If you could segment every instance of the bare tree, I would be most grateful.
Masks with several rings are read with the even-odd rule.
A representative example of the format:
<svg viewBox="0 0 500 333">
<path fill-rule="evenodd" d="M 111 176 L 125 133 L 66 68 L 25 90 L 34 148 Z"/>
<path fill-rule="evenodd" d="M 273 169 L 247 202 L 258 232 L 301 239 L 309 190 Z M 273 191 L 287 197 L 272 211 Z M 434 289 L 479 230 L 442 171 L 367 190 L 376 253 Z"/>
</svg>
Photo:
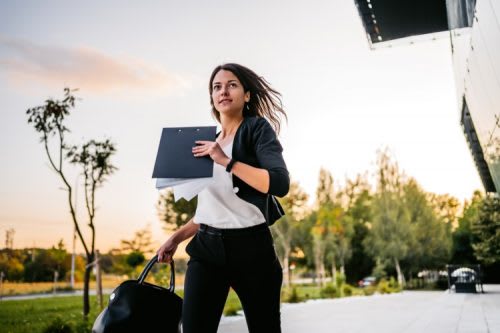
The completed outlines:
<svg viewBox="0 0 500 333">
<path fill-rule="evenodd" d="M 44 105 L 38 106 L 27 110 L 28 124 L 32 124 L 35 130 L 41 134 L 40 140 L 43 144 L 51 167 L 59 176 L 67 193 L 68 204 L 73 223 L 77 234 L 85 251 L 87 264 L 84 276 L 83 311 L 84 318 L 86 318 L 90 310 L 89 299 L 89 287 L 90 275 L 95 257 L 95 227 L 94 223 L 96 207 L 95 202 L 95 192 L 116 169 L 110 162 L 110 158 L 116 150 L 113 144 L 108 140 L 101 142 L 91 140 L 80 147 L 67 145 L 65 135 L 69 130 L 64 124 L 64 120 L 70 113 L 70 109 L 74 108 L 76 97 L 72 94 L 75 90 L 64 88 L 64 97 L 62 101 L 50 99 L 46 100 Z M 85 200 L 88 216 L 88 226 L 91 230 L 90 247 L 83 236 L 79 222 L 77 218 L 73 198 L 73 189 L 68 180 L 64 170 L 64 161 L 81 166 L 83 170 L 82 174 L 84 178 Z M 57 153 L 51 152 L 50 147 L 56 146 Z"/>
</svg>

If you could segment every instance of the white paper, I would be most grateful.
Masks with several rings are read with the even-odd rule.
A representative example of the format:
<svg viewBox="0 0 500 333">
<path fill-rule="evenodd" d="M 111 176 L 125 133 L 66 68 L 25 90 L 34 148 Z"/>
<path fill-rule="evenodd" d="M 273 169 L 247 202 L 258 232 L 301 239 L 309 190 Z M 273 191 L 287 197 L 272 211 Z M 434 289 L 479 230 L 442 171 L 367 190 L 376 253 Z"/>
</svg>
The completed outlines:
<svg viewBox="0 0 500 333">
<path fill-rule="evenodd" d="M 177 201 L 181 198 L 184 198 L 189 201 L 198 194 L 206 187 L 214 182 L 213 176 L 208 178 L 199 178 L 194 181 L 184 183 L 173 186 L 174 196 L 174 200 Z"/>
<path fill-rule="evenodd" d="M 156 188 L 158 189 L 162 189 L 189 182 L 205 179 L 206 178 L 160 178 L 156 179 Z"/>
</svg>

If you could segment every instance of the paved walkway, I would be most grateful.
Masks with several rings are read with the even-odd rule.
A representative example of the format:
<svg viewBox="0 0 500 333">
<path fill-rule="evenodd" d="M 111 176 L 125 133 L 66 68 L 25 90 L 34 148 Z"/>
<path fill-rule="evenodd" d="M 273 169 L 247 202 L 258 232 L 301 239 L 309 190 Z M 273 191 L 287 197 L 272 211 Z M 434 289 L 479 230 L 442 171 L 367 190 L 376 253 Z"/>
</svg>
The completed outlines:
<svg viewBox="0 0 500 333">
<path fill-rule="evenodd" d="M 485 294 L 467 294 L 430 291 L 406 292 L 388 295 L 377 295 L 366 297 L 353 297 L 329 300 L 311 300 L 303 303 L 282 305 L 282 333 L 303 333 L 368 332 L 442 333 L 453 332 L 500 332 L 500 285 L 484 285 Z M 222 318 L 218 333 L 239 333 L 248 332 L 244 316 Z"/>
</svg>

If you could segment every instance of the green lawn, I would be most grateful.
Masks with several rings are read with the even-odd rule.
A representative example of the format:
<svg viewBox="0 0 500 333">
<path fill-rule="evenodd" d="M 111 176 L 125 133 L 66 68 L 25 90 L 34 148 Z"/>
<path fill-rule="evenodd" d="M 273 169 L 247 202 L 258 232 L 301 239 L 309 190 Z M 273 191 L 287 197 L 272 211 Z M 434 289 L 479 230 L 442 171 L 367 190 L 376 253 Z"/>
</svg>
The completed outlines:
<svg viewBox="0 0 500 333">
<path fill-rule="evenodd" d="M 30 300 L 8 301 L 0 301 L 0 333 L 40 333 L 57 318 L 61 318 L 72 326 L 75 332 L 90 332 L 85 329 L 85 325 L 82 321 L 82 296 L 68 296 L 66 297 L 42 298 Z M 233 313 L 241 308 L 240 302 L 236 294 L 231 290 L 224 310 L 227 315 Z M 90 297 L 91 306 L 91 311 L 88 326 L 89 328 L 97 316 L 99 312 L 95 295 Z M 183 290 L 177 290 L 176 293 L 183 298 Z M 105 302 L 104 306 L 106 306 L 108 301 L 108 295 L 104 295 Z"/>
<path fill-rule="evenodd" d="M 87 325 L 82 320 L 82 296 L 68 296 L 66 297 L 42 298 L 31 300 L 7 301 L 0 301 L 0 333 L 42 333 L 47 326 L 52 323 L 58 318 L 69 324 L 72 328 L 71 332 L 78 333 L 89 333 L 92 324 L 99 312 L 95 296 L 91 296 L 91 311 Z M 300 301 L 310 299 L 321 298 L 320 289 L 316 286 L 296 286 L 296 293 Z M 241 304 L 235 292 L 231 289 L 224 310 L 224 315 L 234 315 L 237 311 L 241 309 Z M 286 302 L 289 298 L 292 289 L 283 288 L 282 293 L 282 302 Z M 183 290 L 175 290 L 179 296 L 183 297 Z M 106 307 L 109 295 L 104 295 L 105 305 Z M 362 294 L 361 290 L 356 290 L 355 294 Z M 69 332 L 61 330 L 51 332 Z"/>
</svg>

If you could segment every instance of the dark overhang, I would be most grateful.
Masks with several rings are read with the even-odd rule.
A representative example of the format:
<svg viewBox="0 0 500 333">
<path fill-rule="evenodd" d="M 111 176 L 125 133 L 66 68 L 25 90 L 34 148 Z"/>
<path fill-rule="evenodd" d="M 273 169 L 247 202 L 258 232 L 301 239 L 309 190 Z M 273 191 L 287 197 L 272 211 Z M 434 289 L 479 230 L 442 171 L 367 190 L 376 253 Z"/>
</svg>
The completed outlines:
<svg viewBox="0 0 500 333">
<path fill-rule="evenodd" d="M 416 0 L 412 1 L 406 0 L 354 0 L 356 4 L 366 32 L 371 44 L 373 45 L 397 39 L 436 33 L 454 29 L 473 26 L 472 25 L 476 0 Z"/>
<path fill-rule="evenodd" d="M 467 141 L 482 182 L 486 192 L 497 192 L 490 170 L 487 163 L 484 158 L 484 154 L 477 136 L 475 128 L 465 99 L 463 99 L 463 105 L 461 117 L 461 124 Z"/>
</svg>

